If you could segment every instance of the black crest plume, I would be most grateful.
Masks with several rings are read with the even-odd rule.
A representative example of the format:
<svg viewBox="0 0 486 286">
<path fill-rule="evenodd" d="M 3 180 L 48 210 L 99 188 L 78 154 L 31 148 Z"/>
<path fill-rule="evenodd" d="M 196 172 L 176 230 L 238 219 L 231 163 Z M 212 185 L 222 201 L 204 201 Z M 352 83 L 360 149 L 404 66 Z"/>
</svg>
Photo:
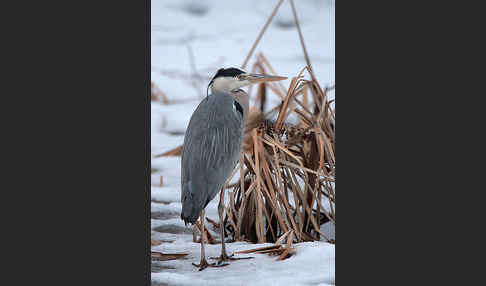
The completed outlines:
<svg viewBox="0 0 486 286">
<path fill-rule="evenodd" d="M 220 68 L 215 75 L 211 80 L 208 85 L 207 90 L 207 95 L 208 97 L 209 88 L 216 78 L 221 77 L 236 77 L 237 75 L 245 73 L 245 72 L 237 68 L 226 68 L 228 69 Z"/>
</svg>

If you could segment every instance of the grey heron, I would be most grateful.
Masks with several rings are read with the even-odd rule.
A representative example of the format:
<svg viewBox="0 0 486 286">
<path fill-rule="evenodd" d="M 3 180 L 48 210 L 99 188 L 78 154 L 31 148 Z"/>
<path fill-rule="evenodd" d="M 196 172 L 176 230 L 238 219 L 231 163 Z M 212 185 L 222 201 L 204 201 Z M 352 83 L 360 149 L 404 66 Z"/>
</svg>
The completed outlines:
<svg viewBox="0 0 486 286">
<path fill-rule="evenodd" d="M 182 206 L 181 219 L 187 224 L 194 224 L 200 217 L 201 227 L 201 257 L 200 264 L 192 264 L 202 270 L 209 266 L 214 267 L 228 265 L 221 262 L 234 259 L 226 254 L 224 239 L 223 213 L 224 205 L 224 185 L 230 175 L 237 164 L 241 153 L 245 122 L 249 111 L 249 101 L 248 94 L 241 87 L 261 82 L 283 80 L 288 78 L 261 74 L 253 74 L 239 68 L 223 68 L 218 70 L 208 85 L 208 90 L 212 91 L 202 100 L 192 115 L 184 137 L 181 170 L 181 198 Z M 205 258 L 204 243 L 204 225 L 205 207 L 221 190 L 218 211 L 220 222 L 220 229 L 222 248 L 218 263 L 209 264 Z"/>
</svg>

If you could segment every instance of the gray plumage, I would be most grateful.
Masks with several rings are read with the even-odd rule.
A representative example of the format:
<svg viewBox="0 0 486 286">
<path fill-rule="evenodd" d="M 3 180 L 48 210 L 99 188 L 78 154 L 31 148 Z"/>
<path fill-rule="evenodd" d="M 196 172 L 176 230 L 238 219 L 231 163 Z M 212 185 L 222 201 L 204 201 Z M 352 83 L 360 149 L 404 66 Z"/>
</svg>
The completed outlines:
<svg viewBox="0 0 486 286">
<path fill-rule="evenodd" d="M 181 180 L 182 191 L 181 196 L 182 207 L 181 218 L 186 223 L 195 223 L 202 211 L 207 205 L 219 192 L 239 160 L 243 136 L 244 123 L 248 110 L 248 98 L 245 92 L 241 90 L 227 92 L 215 91 L 200 103 L 191 118 L 185 135 L 182 153 Z"/>
</svg>

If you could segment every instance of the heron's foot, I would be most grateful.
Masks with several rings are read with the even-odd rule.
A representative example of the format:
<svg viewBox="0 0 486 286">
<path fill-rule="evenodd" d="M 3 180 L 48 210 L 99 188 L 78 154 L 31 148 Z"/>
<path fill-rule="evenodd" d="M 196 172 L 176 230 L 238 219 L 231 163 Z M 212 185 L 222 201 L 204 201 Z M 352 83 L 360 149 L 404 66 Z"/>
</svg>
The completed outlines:
<svg viewBox="0 0 486 286">
<path fill-rule="evenodd" d="M 191 263 L 196 267 L 199 267 L 199 271 L 201 271 L 207 268 L 208 267 L 223 267 L 228 265 L 230 264 L 223 264 L 209 263 L 204 259 L 202 259 L 200 263 L 200 264 Z"/>
<path fill-rule="evenodd" d="M 210 259 L 217 259 L 217 265 L 221 264 L 222 262 L 229 261 L 248 259 L 252 259 L 255 257 L 234 257 L 234 254 L 233 254 L 229 256 L 225 253 L 223 253 L 218 257 L 210 257 Z"/>
</svg>

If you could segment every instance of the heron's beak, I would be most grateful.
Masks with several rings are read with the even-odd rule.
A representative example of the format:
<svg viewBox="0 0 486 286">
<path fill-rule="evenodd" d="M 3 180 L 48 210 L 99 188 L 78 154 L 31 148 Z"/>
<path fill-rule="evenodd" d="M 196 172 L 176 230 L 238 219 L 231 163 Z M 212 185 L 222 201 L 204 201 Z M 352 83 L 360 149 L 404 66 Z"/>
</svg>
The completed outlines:
<svg viewBox="0 0 486 286">
<path fill-rule="evenodd" d="M 247 80 L 251 83 L 267 82 L 272 81 L 278 81 L 287 79 L 287 77 L 277 76 L 268 75 L 264 74 L 247 74 L 246 77 Z"/>
</svg>

